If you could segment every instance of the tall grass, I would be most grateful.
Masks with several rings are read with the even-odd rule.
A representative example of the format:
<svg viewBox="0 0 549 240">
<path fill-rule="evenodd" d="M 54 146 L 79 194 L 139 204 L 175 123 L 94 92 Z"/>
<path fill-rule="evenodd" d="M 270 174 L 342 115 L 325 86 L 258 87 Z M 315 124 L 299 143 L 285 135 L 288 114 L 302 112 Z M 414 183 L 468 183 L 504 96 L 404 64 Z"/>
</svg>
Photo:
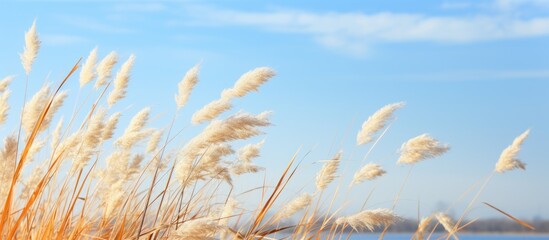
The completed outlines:
<svg viewBox="0 0 549 240">
<path fill-rule="evenodd" d="M 364 209 L 367 199 L 358 199 L 364 206 L 354 214 L 346 216 L 339 214 L 346 206 L 335 206 L 336 199 L 365 181 L 373 181 L 386 173 L 380 164 L 368 163 L 356 172 L 351 183 L 339 183 L 334 194 L 325 194 L 327 187 L 337 179 L 339 167 L 346 159 L 342 151 L 324 162 L 314 180 L 317 191 L 297 193 L 292 201 L 284 202 L 280 196 L 296 177 L 299 164 L 297 152 L 289 161 L 275 183 L 265 182 L 243 192 L 235 192 L 234 179 L 244 174 L 256 174 L 264 169 L 254 163 L 266 141 L 252 142 L 237 150 L 233 149 L 235 140 L 247 140 L 262 134 L 262 129 L 271 125 L 269 110 L 255 115 L 241 111 L 222 119 L 221 113 L 232 110 L 232 99 L 243 97 L 252 91 L 258 91 L 261 86 L 275 76 L 274 70 L 267 67 L 257 68 L 243 74 L 232 87 L 224 90 L 218 99 L 206 105 L 192 116 L 192 123 L 207 123 L 202 131 L 179 147 L 173 142 L 181 139 L 180 130 L 173 127 L 179 112 L 186 104 L 199 80 L 200 64 L 190 68 L 176 87 L 172 124 L 164 130 L 149 127 L 151 108 L 144 108 L 136 113 L 121 131 L 114 130 L 123 126 L 120 122 L 121 116 L 128 113 L 114 112 L 112 107 L 125 96 L 135 58 L 133 54 L 121 66 L 114 78 L 112 73 L 118 61 L 118 55 L 113 51 L 98 62 L 99 50 L 94 48 L 80 66 L 80 59 L 67 69 L 66 77 L 57 84 L 45 83 L 41 89 L 28 100 L 26 92 L 24 96 L 10 96 L 9 84 L 20 79 L 9 76 L 0 81 L 0 124 L 4 124 L 8 117 L 8 97 L 24 101 L 19 126 L 10 126 L 20 132 L 5 137 L 0 153 L 0 235 L 2 239 L 265 239 L 288 237 L 294 239 L 334 239 L 349 238 L 353 231 L 371 231 L 384 229 L 381 238 L 390 226 L 402 218 L 394 210 L 401 192 L 396 194 L 392 209 Z M 364 122 L 357 136 L 357 146 L 374 142 L 362 162 L 381 139 L 395 120 L 396 111 L 404 106 L 403 102 L 384 106 Z M 399 164 L 414 165 L 422 160 L 442 156 L 450 147 L 423 133 L 402 145 Z M 455 237 L 466 224 L 460 225 L 469 209 L 476 201 L 474 197 L 457 222 L 444 213 L 435 213 L 424 218 L 411 238 L 419 239 L 430 238 L 437 225 L 430 223 L 436 219 L 448 233 L 447 237 Z M 73 112 L 60 117 L 55 115 L 67 97 L 66 82 L 78 80 L 81 88 L 92 83 L 95 89 L 83 100 L 77 103 Z M 524 132 L 504 151 L 494 170 L 498 173 L 525 167 L 516 157 L 528 132 Z M 34 23 L 25 36 L 25 46 L 21 58 L 24 71 L 29 79 L 40 45 L 40 41 Z M 240 204 L 248 192 L 258 192 L 260 196 L 254 207 L 248 208 Z M 528 225 L 491 205 L 487 204 L 524 226 Z M 236 155 L 236 161 L 227 161 L 231 155 Z M 292 224 L 286 219 L 297 219 Z M 75 75 L 79 71 L 79 80 Z"/>
</svg>

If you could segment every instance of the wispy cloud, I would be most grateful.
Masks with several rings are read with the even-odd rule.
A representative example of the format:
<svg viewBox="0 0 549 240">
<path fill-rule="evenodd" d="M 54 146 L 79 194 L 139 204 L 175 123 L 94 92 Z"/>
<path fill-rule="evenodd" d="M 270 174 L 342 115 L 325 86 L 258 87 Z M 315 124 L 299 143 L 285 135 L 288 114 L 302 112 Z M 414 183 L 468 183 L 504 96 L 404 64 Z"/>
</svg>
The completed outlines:
<svg viewBox="0 0 549 240">
<path fill-rule="evenodd" d="M 80 36 L 63 34 L 45 34 L 41 36 L 41 38 L 44 43 L 44 44 L 51 45 L 61 45 L 74 44 L 78 44 L 83 43 L 88 41 L 89 40 L 85 38 Z"/>
<path fill-rule="evenodd" d="M 204 7 L 197 7 L 188 12 L 193 16 L 193 24 L 198 24 L 218 26 L 242 26 L 259 28 L 263 30 L 309 35 L 318 43 L 326 47 L 335 48 L 348 52 L 364 52 L 370 44 L 377 42 L 397 42 L 420 41 L 447 43 L 467 43 L 481 41 L 549 36 L 549 17 L 537 17 L 527 18 L 508 14 L 452 16 L 432 16 L 423 14 L 382 12 L 370 14 L 355 12 L 326 12 L 322 13 L 296 10 L 250 11 L 244 11 Z"/>
<path fill-rule="evenodd" d="M 385 75 L 378 78 L 380 80 L 427 81 L 472 81 L 485 80 L 483 81 L 492 80 L 525 80 L 542 79 L 549 80 L 549 69 L 530 69 L 526 70 L 462 70 L 455 72 L 442 72 L 436 73 L 414 74 Z"/>
<path fill-rule="evenodd" d="M 130 33 L 134 31 L 129 28 L 117 25 L 116 23 L 107 23 L 94 19 L 71 15 L 72 16 L 60 16 L 59 18 L 66 24 L 76 27 L 90 30 L 99 32 L 112 33 Z"/>
<path fill-rule="evenodd" d="M 167 7 L 165 4 L 158 2 L 125 2 L 127 3 L 122 3 L 118 4 L 113 7 L 113 10 L 119 12 L 140 12 L 144 13 L 149 12 L 161 12 L 167 9 Z"/>
</svg>

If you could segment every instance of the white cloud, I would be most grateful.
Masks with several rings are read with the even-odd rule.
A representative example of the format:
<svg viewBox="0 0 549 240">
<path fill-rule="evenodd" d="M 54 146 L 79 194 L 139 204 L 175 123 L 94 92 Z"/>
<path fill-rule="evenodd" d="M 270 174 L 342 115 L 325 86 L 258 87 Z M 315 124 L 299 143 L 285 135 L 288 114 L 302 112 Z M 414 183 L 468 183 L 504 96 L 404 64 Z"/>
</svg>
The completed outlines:
<svg viewBox="0 0 549 240">
<path fill-rule="evenodd" d="M 331 12 L 321 13 L 291 10 L 281 10 L 258 12 L 229 10 L 204 7 L 192 9 L 189 13 L 193 14 L 195 24 L 199 24 L 223 26 L 242 26 L 255 27 L 265 30 L 309 35 L 321 45 L 347 51 L 359 51 L 364 52 L 371 43 L 378 42 L 395 42 L 422 41 L 448 43 L 463 43 L 492 40 L 549 36 L 549 17 L 539 17 L 527 18 L 504 14 L 498 15 L 432 16 L 421 14 L 413 14 L 384 12 L 369 14 L 354 12 Z"/>
<path fill-rule="evenodd" d="M 549 1 L 547 0 L 494 0 L 493 5 L 495 7 L 498 9 L 503 10 L 513 10 L 522 7 L 538 7 L 549 8 Z"/>
<path fill-rule="evenodd" d="M 115 5 L 113 9 L 114 10 L 118 12 L 160 12 L 166 10 L 167 8 L 164 4 L 157 2 L 130 2 L 128 3 L 123 3 Z"/>
<path fill-rule="evenodd" d="M 117 26 L 117 23 L 106 23 L 93 19 L 79 16 L 71 15 L 67 15 L 63 16 L 59 16 L 60 20 L 69 25 L 71 25 L 79 28 L 91 30 L 99 32 L 114 33 L 129 33 L 134 31 L 128 28 Z"/>
<path fill-rule="evenodd" d="M 45 43 L 43 44 L 56 45 L 61 45 L 74 44 L 86 42 L 89 40 L 85 38 L 80 36 L 61 34 L 43 34 L 45 35 L 41 35 L 41 40 Z"/>
<path fill-rule="evenodd" d="M 419 81 L 466 81 L 489 80 L 502 80 L 506 79 L 513 80 L 521 80 L 542 79 L 549 80 L 549 69 L 531 69 L 529 70 L 462 70 L 455 72 L 443 72 L 435 73 L 413 74 L 386 75 L 377 80 L 396 80 Z"/>
</svg>

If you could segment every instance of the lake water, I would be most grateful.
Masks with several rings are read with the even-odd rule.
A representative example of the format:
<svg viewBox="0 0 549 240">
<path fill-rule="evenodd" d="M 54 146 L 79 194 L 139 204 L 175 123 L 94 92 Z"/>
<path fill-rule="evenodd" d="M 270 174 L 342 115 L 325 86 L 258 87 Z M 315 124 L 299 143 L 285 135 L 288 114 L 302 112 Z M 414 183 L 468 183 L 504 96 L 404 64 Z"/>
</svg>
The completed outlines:
<svg viewBox="0 0 549 240">
<path fill-rule="evenodd" d="M 507 240 L 523 240 L 521 239 L 530 240 L 549 240 L 549 235 L 523 235 L 511 234 L 507 235 L 489 234 L 459 234 L 458 236 L 460 240 L 494 240 L 498 239 Z M 355 234 L 349 239 L 356 240 L 377 240 L 380 234 Z M 384 239 L 387 240 L 408 240 L 411 238 L 411 234 L 387 234 Z M 439 235 L 430 237 L 432 240 L 436 240 Z"/>
</svg>

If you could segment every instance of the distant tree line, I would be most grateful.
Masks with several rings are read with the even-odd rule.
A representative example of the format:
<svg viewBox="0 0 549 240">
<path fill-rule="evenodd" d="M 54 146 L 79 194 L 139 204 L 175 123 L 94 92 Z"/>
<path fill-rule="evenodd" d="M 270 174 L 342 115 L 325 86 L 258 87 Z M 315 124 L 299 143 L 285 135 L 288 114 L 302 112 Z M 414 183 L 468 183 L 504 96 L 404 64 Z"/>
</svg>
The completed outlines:
<svg viewBox="0 0 549 240">
<path fill-rule="evenodd" d="M 464 228 L 461 232 L 471 232 L 478 233 L 482 232 L 499 233 L 549 233 L 549 220 L 536 219 L 532 221 L 528 221 L 528 224 L 532 225 L 536 230 L 531 230 L 522 226 L 511 220 L 498 218 L 496 219 L 486 219 L 478 220 Z M 399 222 L 392 226 L 389 230 L 391 232 L 415 232 L 417 229 L 417 220 L 406 219 Z M 439 232 L 444 231 L 443 227 L 439 225 L 435 231 Z M 435 225 L 432 223 L 431 228 Z"/>
</svg>

